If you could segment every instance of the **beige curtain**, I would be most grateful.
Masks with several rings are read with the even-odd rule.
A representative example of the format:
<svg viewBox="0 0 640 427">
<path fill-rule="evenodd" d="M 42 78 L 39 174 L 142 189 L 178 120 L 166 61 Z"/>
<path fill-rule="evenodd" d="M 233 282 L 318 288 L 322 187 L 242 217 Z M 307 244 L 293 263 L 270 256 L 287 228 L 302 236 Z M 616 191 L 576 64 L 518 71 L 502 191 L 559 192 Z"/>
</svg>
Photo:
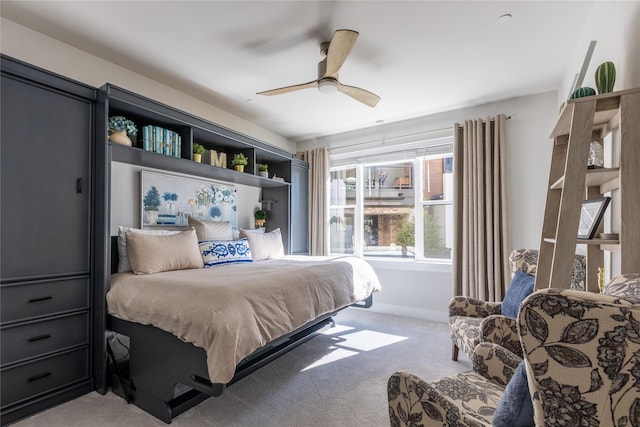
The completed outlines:
<svg viewBox="0 0 640 427">
<path fill-rule="evenodd" d="M 318 148 L 302 152 L 296 153 L 296 157 L 309 163 L 309 189 L 308 193 L 309 199 L 309 255 L 316 256 L 323 256 L 328 255 L 328 228 L 327 187 L 329 179 L 329 152 L 327 148 Z"/>
<path fill-rule="evenodd" d="M 499 115 L 494 118 L 471 120 L 454 125 L 454 236 L 455 241 L 453 255 L 454 295 L 463 295 L 487 301 L 501 301 L 510 280 L 510 271 L 508 258 L 509 230 L 506 160 L 506 115 Z"/>
</svg>

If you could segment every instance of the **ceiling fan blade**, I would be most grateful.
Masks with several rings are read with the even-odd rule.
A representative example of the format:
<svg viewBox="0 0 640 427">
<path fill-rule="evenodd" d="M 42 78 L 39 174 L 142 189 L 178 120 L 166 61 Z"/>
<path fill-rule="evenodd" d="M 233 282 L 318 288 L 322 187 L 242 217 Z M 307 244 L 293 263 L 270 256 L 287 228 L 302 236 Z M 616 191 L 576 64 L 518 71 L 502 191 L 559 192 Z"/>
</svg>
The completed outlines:
<svg viewBox="0 0 640 427">
<path fill-rule="evenodd" d="M 338 90 L 345 94 L 362 103 L 372 108 L 376 106 L 380 99 L 380 97 L 366 90 L 357 87 L 345 85 L 338 83 Z"/>
<path fill-rule="evenodd" d="M 310 88 L 317 88 L 318 84 L 318 80 L 314 80 L 306 83 L 279 88 L 265 91 L 256 93 L 259 95 L 271 96 L 272 95 L 277 95 L 299 90 Z"/>
<path fill-rule="evenodd" d="M 326 69 L 324 77 L 331 77 L 337 79 L 338 72 L 351 51 L 356 41 L 359 34 L 357 31 L 343 29 L 341 30 L 336 30 L 329 45 L 327 55 Z"/>
</svg>

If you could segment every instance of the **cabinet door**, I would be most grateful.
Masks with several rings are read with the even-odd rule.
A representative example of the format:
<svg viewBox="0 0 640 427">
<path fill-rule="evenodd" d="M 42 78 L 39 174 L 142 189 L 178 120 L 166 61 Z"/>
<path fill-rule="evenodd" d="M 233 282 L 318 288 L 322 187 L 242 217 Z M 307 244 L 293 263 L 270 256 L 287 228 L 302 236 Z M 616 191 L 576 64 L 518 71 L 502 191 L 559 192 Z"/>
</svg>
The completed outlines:
<svg viewBox="0 0 640 427">
<path fill-rule="evenodd" d="M 89 270 L 89 234 L 90 154 L 92 137 L 93 107 L 90 102 L 61 92 L 2 75 L 1 120 L 1 248 L 2 256 L 1 275 L 3 280 L 15 278 L 86 272 Z"/>
<path fill-rule="evenodd" d="M 308 165 L 306 162 L 294 161 L 292 165 L 291 207 L 291 254 L 308 254 L 308 184 L 309 180 L 308 175 Z"/>
</svg>

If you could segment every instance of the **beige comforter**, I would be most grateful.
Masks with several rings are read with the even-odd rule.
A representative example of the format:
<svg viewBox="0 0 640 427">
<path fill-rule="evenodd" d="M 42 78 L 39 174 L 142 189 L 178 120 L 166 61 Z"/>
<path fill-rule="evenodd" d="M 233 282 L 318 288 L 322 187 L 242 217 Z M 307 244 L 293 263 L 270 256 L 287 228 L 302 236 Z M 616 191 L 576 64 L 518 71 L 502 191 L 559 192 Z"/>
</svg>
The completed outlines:
<svg viewBox="0 0 640 427">
<path fill-rule="evenodd" d="M 215 268 L 172 271 L 149 275 L 135 275 L 131 273 L 119 273 L 112 275 L 110 289 L 107 295 L 108 313 L 120 319 L 155 326 L 206 350 L 210 382 L 226 384 L 232 379 L 237 364 L 256 349 L 322 315 L 363 299 L 381 287 L 372 268 L 362 259 L 350 257 L 323 259 L 316 257 L 296 257 L 282 259 L 221 266 Z"/>
</svg>

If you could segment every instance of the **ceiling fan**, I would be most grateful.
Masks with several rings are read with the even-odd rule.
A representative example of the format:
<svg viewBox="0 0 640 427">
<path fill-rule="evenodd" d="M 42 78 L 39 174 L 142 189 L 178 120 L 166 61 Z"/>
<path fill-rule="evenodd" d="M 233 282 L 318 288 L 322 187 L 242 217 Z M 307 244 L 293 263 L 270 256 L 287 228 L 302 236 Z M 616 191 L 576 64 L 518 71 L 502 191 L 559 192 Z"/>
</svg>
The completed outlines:
<svg viewBox="0 0 640 427">
<path fill-rule="evenodd" d="M 298 90 L 313 88 L 317 88 L 320 92 L 329 93 L 339 91 L 370 107 L 375 107 L 379 101 L 380 97 L 366 90 L 353 86 L 343 85 L 338 80 L 338 72 L 350 53 L 356 41 L 359 34 L 357 31 L 343 29 L 335 31 L 330 42 L 325 42 L 321 44 L 321 54 L 326 57 L 318 63 L 318 79 L 309 82 L 256 93 L 256 94 L 269 96 L 282 94 Z"/>
</svg>

